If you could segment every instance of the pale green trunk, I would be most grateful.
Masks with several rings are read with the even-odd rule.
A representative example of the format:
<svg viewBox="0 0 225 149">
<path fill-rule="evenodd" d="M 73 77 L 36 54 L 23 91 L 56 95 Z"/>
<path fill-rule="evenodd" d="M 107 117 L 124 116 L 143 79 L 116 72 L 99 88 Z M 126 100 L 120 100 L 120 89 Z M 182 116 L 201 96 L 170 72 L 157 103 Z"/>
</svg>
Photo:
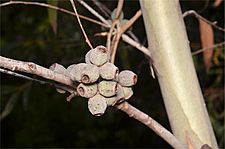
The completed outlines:
<svg viewBox="0 0 225 149">
<path fill-rule="evenodd" d="M 199 149 L 203 144 L 207 144 L 214 149 L 218 148 L 214 133 L 212 128 L 201 91 L 194 66 L 184 23 L 180 7 L 178 0 L 140 0 L 141 8 L 143 13 L 144 21 L 148 39 L 149 47 L 152 54 L 153 63 L 156 68 L 158 75 L 157 75 L 170 123 L 174 135 L 184 144 L 188 147 L 192 147 Z"/>
</svg>

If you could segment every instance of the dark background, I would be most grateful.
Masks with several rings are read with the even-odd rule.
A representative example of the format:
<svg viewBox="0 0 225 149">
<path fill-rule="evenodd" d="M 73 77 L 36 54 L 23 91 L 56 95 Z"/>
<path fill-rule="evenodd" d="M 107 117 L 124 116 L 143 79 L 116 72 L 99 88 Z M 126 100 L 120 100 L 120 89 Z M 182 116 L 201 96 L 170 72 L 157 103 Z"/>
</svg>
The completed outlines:
<svg viewBox="0 0 225 149">
<path fill-rule="evenodd" d="M 87 107 L 87 100 L 83 98 L 77 97 L 69 104 L 66 100 L 67 94 L 60 94 L 51 86 L 40 84 L 1 73 L 1 113 L 5 110 L 11 112 L 5 118 L 1 120 L 1 147 L 55 147 L 150 147 L 170 148 L 170 146 L 152 131 L 140 123 L 114 108 L 108 108 L 106 113 L 101 117 L 95 117 L 90 114 Z M 47 67 L 56 62 L 68 67 L 70 64 L 83 62 L 85 53 L 90 49 L 85 41 L 75 17 L 64 13 L 58 12 L 58 21 L 57 34 L 54 33 L 50 25 L 48 15 L 48 9 L 39 6 L 13 5 L 1 7 L 1 44 L 0 48 L 2 56 L 25 61 L 31 61 L 42 66 Z M 138 74 L 139 78 L 137 85 L 134 88 L 134 95 L 129 101 L 130 103 L 148 114 L 169 130 L 170 128 L 157 79 L 151 78 L 148 62 L 142 53 L 129 45 L 121 41 L 119 46 L 115 64 L 122 70 L 129 69 Z M 193 56 L 196 68 L 207 106 L 220 148 L 224 148 L 224 48 L 215 48 L 212 61 L 213 65 L 209 71 L 206 71 L 202 58 L 202 53 Z M 181 1 L 182 11 L 193 9 L 197 11 L 206 18 L 213 21 L 218 21 L 218 25 L 224 27 L 224 2 L 217 8 L 212 7 L 214 1 L 190 1 Z M 185 21 L 192 51 L 200 50 L 201 46 L 198 25 L 198 20 L 192 16 L 187 16 Z M 91 42 L 95 46 L 106 43 L 106 38 L 94 36 L 94 34 L 102 31 L 101 27 L 92 23 L 82 20 L 83 25 Z M 142 18 L 139 18 L 132 28 L 132 30 L 136 35 L 142 44 L 146 45 L 147 41 Z M 123 12 L 126 19 L 128 19 L 134 15 L 136 11 L 140 9 L 138 1 L 125 1 Z M 224 36 L 222 32 L 214 29 L 215 42 L 218 43 L 224 41 Z M 96 19 L 78 3 L 76 3 L 79 13 L 86 16 Z M 112 11 L 117 5 L 117 1 L 100 1 Z M 58 6 L 71 10 L 70 1 L 60 0 Z M 87 1 L 93 8 L 99 11 L 92 1 Z M 214 59 L 218 60 L 219 64 L 214 64 Z M 6 106 L 9 101 L 11 101 L 10 106 Z"/>
</svg>

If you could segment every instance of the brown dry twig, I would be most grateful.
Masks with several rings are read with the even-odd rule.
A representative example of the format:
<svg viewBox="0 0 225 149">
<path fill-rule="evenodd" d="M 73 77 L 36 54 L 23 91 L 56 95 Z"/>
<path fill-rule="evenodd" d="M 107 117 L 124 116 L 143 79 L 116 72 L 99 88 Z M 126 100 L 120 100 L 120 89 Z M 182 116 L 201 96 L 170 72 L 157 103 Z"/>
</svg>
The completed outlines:
<svg viewBox="0 0 225 149">
<path fill-rule="evenodd" d="M 204 51 L 209 49 L 213 49 L 219 47 L 221 47 L 225 45 L 225 41 L 217 44 L 215 44 L 211 47 L 204 48 L 196 51 L 191 53 L 193 54 L 191 55 L 195 55 L 200 53 Z"/>
<path fill-rule="evenodd" d="M 217 22 L 212 22 L 206 19 L 200 15 L 195 11 L 193 10 L 188 10 L 190 11 L 185 11 L 187 12 L 183 13 L 183 18 L 187 17 L 185 16 L 193 15 L 197 18 L 200 19 L 209 24 L 215 28 L 221 31 L 225 32 L 225 29 L 216 25 Z"/>
<path fill-rule="evenodd" d="M 93 49 L 93 47 L 90 42 L 85 32 L 79 17 L 75 4 L 73 0 L 70 0 L 71 3 L 77 18 L 79 24 L 83 34 L 85 38 L 85 40 L 91 49 Z"/>
<path fill-rule="evenodd" d="M 0 7 L 4 7 L 5 6 L 17 4 L 30 5 L 34 5 L 38 6 L 45 7 L 61 11 L 62 12 L 75 16 L 76 16 L 76 14 L 72 12 L 62 8 L 51 5 L 44 3 L 35 2 L 19 1 L 11 1 L 7 2 L 0 4 Z M 106 27 L 109 27 L 103 23 L 100 22 L 95 20 L 82 15 L 79 15 L 79 17 L 83 19 L 99 25 Z"/>
</svg>

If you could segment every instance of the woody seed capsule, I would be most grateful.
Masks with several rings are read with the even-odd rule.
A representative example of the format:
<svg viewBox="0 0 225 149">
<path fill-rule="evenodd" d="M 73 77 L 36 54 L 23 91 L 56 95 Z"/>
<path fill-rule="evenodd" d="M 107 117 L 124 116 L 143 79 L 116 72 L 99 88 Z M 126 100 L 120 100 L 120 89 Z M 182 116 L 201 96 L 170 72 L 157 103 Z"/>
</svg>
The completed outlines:
<svg viewBox="0 0 225 149">
<path fill-rule="evenodd" d="M 58 73 L 63 74 L 65 73 L 66 69 L 65 67 L 57 63 L 52 64 L 49 68 L 51 70 Z"/>
<path fill-rule="evenodd" d="M 117 91 L 116 96 L 111 97 L 107 98 L 106 97 L 106 102 L 108 106 L 113 106 L 117 103 L 122 103 L 120 102 L 124 101 L 125 97 L 124 91 L 122 86 L 119 84 L 117 84 Z"/>
<path fill-rule="evenodd" d="M 118 78 L 118 82 L 121 84 L 119 85 L 126 86 L 132 86 L 136 84 L 137 80 L 137 75 L 131 71 L 127 70 L 122 71 L 120 72 Z"/>
<path fill-rule="evenodd" d="M 131 87 L 122 87 L 123 89 L 124 95 L 124 99 L 126 99 L 126 100 L 130 98 L 133 94 L 133 91 Z"/>
<path fill-rule="evenodd" d="M 89 57 L 91 56 L 89 56 L 91 52 L 91 50 L 87 52 L 85 56 L 85 63 L 90 64 L 91 64 L 90 59 Z"/>
<path fill-rule="evenodd" d="M 73 67 L 71 71 L 70 70 L 70 75 L 72 80 L 75 81 L 81 82 L 82 72 L 87 64 L 85 63 L 80 63 L 78 64 L 77 64 L 74 66 Z"/>
<path fill-rule="evenodd" d="M 108 80 L 112 80 L 115 79 L 119 72 L 118 68 L 112 63 L 106 62 L 108 63 L 106 63 L 99 68 L 100 76 L 104 79 Z"/>
<path fill-rule="evenodd" d="M 109 60 L 108 55 L 108 50 L 103 46 L 97 46 L 96 48 L 89 51 L 91 53 L 88 53 L 88 56 L 91 63 L 97 66 L 101 66 L 107 62 Z"/>
<path fill-rule="evenodd" d="M 63 68 L 65 67 L 57 63 L 55 63 L 53 64 L 48 68 L 51 70 L 57 73 L 61 74 L 65 74 L 66 70 L 66 68 Z M 57 88 L 56 91 L 60 93 L 64 93 L 67 91 L 60 89 Z"/>
<path fill-rule="evenodd" d="M 98 90 L 100 94 L 106 97 L 110 97 L 115 95 L 116 93 L 117 86 L 117 82 L 111 81 L 101 81 L 98 85 Z"/>
<path fill-rule="evenodd" d="M 112 96 L 114 97 L 106 97 L 106 100 L 107 106 L 114 106 L 117 102 L 118 100 L 116 96 Z"/>
<path fill-rule="evenodd" d="M 65 75 L 69 77 L 70 78 L 71 78 L 71 74 L 72 70 L 75 66 L 77 64 L 73 64 L 69 66 L 68 66 L 65 72 Z"/>
<path fill-rule="evenodd" d="M 92 115 L 99 116 L 103 115 L 104 114 L 107 107 L 107 106 L 106 102 L 105 97 L 101 96 L 100 94 L 96 94 L 96 95 L 88 100 L 88 108 Z"/>
<path fill-rule="evenodd" d="M 97 66 L 90 64 L 86 64 L 86 65 L 82 71 L 81 74 L 81 82 L 86 84 L 93 83 L 97 81 L 99 77 L 99 68 Z"/>
<path fill-rule="evenodd" d="M 85 85 L 81 83 L 77 86 L 77 92 L 81 97 L 90 98 L 94 96 L 95 94 L 96 96 L 97 90 L 97 84 L 87 85 Z"/>
</svg>

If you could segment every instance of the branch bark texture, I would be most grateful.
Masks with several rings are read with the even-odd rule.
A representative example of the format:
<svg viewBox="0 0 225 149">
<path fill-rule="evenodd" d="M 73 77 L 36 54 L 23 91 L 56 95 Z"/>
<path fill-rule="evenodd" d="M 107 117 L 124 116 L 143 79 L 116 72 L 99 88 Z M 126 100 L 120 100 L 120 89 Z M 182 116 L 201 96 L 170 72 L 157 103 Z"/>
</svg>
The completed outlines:
<svg viewBox="0 0 225 149">
<path fill-rule="evenodd" d="M 195 69 L 194 67 L 188 40 L 183 19 L 178 0 L 172 0 L 168 1 L 162 0 L 141 0 L 140 2 L 148 39 L 148 43 L 151 48 L 151 52 L 154 66 L 156 67 L 158 74 L 158 78 L 163 97 L 173 133 L 187 148 L 201 148 L 202 144 L 207 144 L 213 148 L 218 148 L 214 133 L 212 128 L 201 91 Z"/>
<path fill-rule="evenodd" d="M 57 73 L 56 73 L 51 70 L 38 65 L 33 63 L 34 62 L 26 62 L 15 60 L 1 56 L 0 57 L 0 67 L 2 67 L 6 69 L 10 69 L 12 71 L 18 71 L 33 74 L 37 75 L 50 80 L 54 80 L 55 81 L 69 86 L 73 86 L 73 84 L 72 80 L 64 75 Z"/>
</svg>

